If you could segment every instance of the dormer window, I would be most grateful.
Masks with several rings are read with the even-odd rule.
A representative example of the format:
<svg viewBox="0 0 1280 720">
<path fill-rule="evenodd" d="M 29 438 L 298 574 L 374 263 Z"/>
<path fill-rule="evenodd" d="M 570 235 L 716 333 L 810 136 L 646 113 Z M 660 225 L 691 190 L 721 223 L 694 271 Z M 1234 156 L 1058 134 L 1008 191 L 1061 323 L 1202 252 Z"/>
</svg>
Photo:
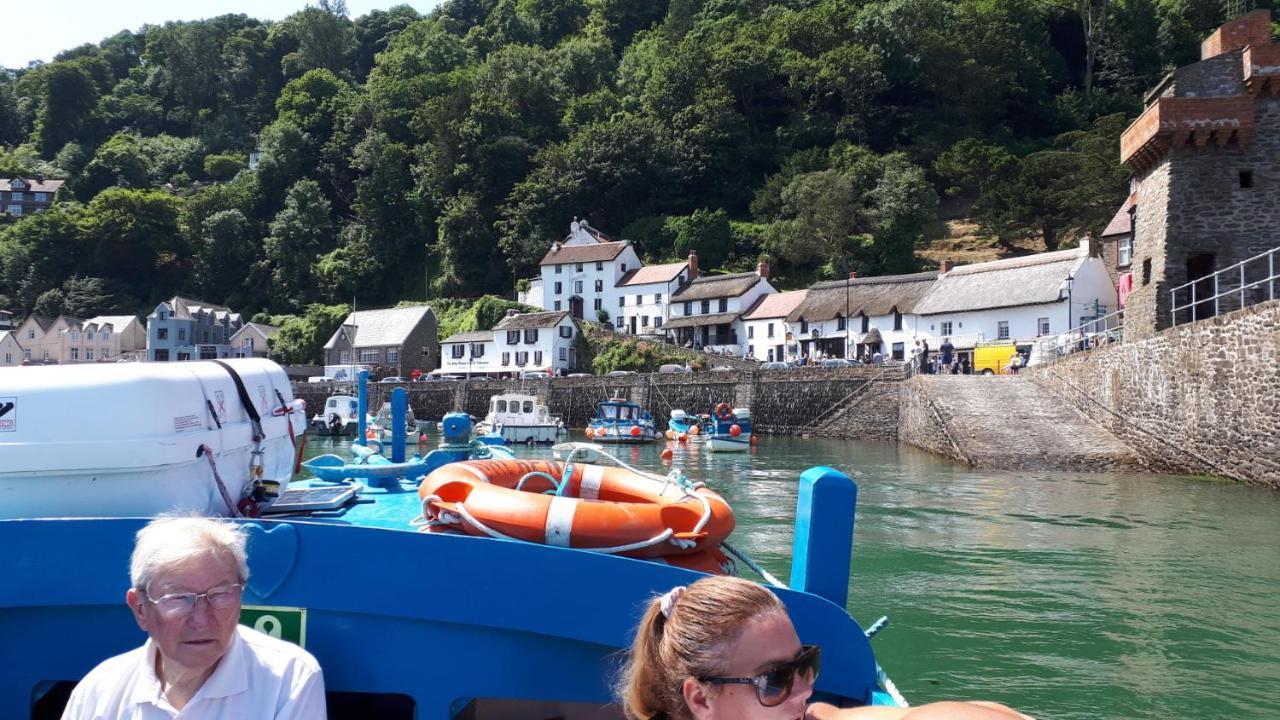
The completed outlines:
<svg viewBox="0 0 1280 720">
<path fill-rule="evenodd" d="M 846 330 L 846 320 L 841 314 L 837 313 L 836 318 L 837 331 L 842 331 Z"/>
<path fill-rule="evenodd" d="M 16 178 L 12 180 L 11 179 L 10 184 L 11 190 L 20 189 L 25 189 L 29 186 L 20 178 Z"/>
</svg>

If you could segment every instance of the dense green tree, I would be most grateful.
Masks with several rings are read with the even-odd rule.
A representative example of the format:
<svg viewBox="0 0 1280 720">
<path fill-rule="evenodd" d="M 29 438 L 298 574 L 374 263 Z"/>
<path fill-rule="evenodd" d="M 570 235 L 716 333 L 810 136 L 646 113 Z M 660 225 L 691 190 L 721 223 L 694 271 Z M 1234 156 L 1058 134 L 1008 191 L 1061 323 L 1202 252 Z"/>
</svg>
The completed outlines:
<svg viewBox="0 0 1280 720">
<path fill-rule="evenodd" d="M 699 209 L 687 217 L 669 218 L 667 222 L 668 227 L 675 230 L 674 250 L 677 257 L 685 257 L 691 252 L 697 252 L 699 259 L 699 267 L 707 269 L 720 268 L 733 250 L 733 243 L 728 214 L 722 209 L 713 210 Z"/>
<path fill-rule="evenodd" d="M 145 306 L 172 295 L 184 286 L 188 273 L 189 247 L 178 228 L 178 203 L 173 196 L 161 192 L 113 187 L 100 192 L 88 205 L 80 223 L 85 250 L 79 267 L 86 276 L 112 278 L 119 283 L 123 292 Z"/>
<path fill-rule="evenodd" d="M 393 37 L 415 21 L 421 19 L 421 15 L 409 5 L 395 5 L 387 10 L 373 10 L 357 19 L 354 23 L 355 46 L 353 66 L 357 81 L 363 82 L 375 64 L 376 55 L 387 49 Z"/>
<path fill-rule="evenodd" d="M 241 156 L 220 154 L 209 154 L 203 160 L 202 165 L 204 173 L 214 181 L 226 181 L 235 177 L 246 166 Z"/>
<path fill-rule="evenodd" d="M 47 211 L 25 218 L 0 231 L 0 286 L 10 302 L 22 309 L 30 309 L 42 293 L 57 288 L 75 273 L 84 249 L 79 224 L 82 213 L 80 206 L 72 204 L 59 204 Z"/>
<path fill-rule="evenodd" d="M 102 278 L 89 278 L 74 276 L 64 282 L 60 287 L 46 291 L 38 297 L 32 310 L 36 314 L 51 317 L 65 314 L 72 317 L 87 318 L 100 314 L 107 314 L 132 311 L 109 288 L 109 283 Z"/>
<path fill-rule="evenodd" d="M 312 264 L 316 258 L 333 248 L 333 231 L 329 204 L 314 181 L 302 180 L 289 188 L 283 208 L 271 223 L 264 247 L 266 259 L 271 269 L 271 304 L 273 308 L 285 310 L 300 308 L 312 301 L 318 294 L 312 274 Z"/>
<path fill-rule="evenodd" d="M 323 347 L 350 312 L 350 306 L 344 304 L 331 306 L 313 304 L 307 306 L 303 315 L 273 316 L 269 321 L 280 329 L 279 333 L 269 340 L 270 354 L 281 362 L 291 364 L 323 364 Z"/>
<path fill-rule="evenodd" d="M 348 65 L 356 48 L 355 28 L 347 16 L 347 9 L 344 0 L 319 0 L 316 6 L 309 6 L 282 21 L 297 42 L 297 50 L 283 57 L 283 69 L 286 76 L 296 77 L 310 70 L 323 69 L 336 74 L 348 73 Z"/>
</svg>

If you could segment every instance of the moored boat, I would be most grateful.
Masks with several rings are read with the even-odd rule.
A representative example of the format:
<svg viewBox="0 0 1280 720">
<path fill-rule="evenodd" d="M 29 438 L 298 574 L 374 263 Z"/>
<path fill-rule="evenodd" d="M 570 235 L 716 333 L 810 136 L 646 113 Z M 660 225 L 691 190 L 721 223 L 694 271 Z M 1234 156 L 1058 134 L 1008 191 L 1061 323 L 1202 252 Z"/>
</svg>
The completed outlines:
<svg viewBox="0 0 1280 720">
<path fill-rule="evenodd" d="M 327 398 L 325 404 L 311 419 L 310 426 L 319 436 L 353 437 L 357 434 L 359 423 L 358 404 L 358 397 L 346 395 L 335 395 Z M 366 424 L 371 423 L 372 419 L 366 416 Z"/>
<path fill-rule="evenodd" d="M 702 417 L 688 414 L 682 409 L 672 409 L 670 415 L 666 437 L 671 440 L 694 440 L 699 438 L 701 434 Z"/>
<path fill-rule="evenodd" d="M 484 420 L 477 425 L 477 432 L 483 435 L 500 436 L 506 443 L 551 444 L 566 432 L 562 422 L 558 417 L 550 415 L 545 404 L 535 395 L 510 393 L 493 396 L 490 400 L 489 411 Z"/>
<path fill-rule="evenodd" d="M 588 426 L 586 433 L 588 438 L 601 443 L 634 444 L 654 441 L 662 437 L 656 430 L 652 416 L 636 403 L 623 400 L 608 400 L 596 404 L 596 414 Z"/>
<path fill-rule="evenodd" d="M 747 450 L 751 447 L 753 436 L 750 410 L 745 408 L 733 408 L 727 403 L 721 403 L 714 409 L 710 422 L 705 424 L 702 435 L 706 440 L 709 449 L 718 452 Z"/>
</svg>

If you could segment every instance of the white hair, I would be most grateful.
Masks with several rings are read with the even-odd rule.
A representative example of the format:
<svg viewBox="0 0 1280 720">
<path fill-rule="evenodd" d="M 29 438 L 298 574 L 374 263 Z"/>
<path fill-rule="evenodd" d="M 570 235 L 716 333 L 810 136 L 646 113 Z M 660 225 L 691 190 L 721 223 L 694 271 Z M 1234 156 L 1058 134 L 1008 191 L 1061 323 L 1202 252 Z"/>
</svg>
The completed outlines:
<svg viewBox="0 0 1280 720">
<path fill-rule="evenodd" d="M 180 566 L 193 558 L 209 555 L 220 556 L 235 563 L 241 584 L 250 577 L 247 562 L 247 537 L 241 525 L 230 521 L 197 516 L 177 517 L 162 517 L 153 520 L 138 532 L 130 566 L 130 580 L 134 589 L 144 591 L 157 575 Z"/>
</svg>

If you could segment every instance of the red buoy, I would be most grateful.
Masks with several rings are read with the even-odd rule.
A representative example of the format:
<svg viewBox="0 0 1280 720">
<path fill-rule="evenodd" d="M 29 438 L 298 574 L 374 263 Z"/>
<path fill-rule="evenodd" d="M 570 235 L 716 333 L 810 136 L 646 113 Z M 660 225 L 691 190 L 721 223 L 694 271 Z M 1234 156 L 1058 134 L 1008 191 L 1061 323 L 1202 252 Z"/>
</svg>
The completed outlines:
<svg viewBox="0 0 1280 720">
<path fill-rule="evenodd" d="M 638 426 L 632 426 L 630 433 L 632 437 L 640 437 L 642 434 L 642 429 Z"/>
<path fill-rule="evenodd" d="M 670 448 L 663 450 L 660 457 L 664 460 L 671 460 L 673 457 L 673 452 Z"/>
<path fill-rule="evenodd" d="M 737 424 L 732 424 L 729 429 L 729 434 L 734 437 L 740 436 L 742 431 L 741 427 Z"/>
</svg>

